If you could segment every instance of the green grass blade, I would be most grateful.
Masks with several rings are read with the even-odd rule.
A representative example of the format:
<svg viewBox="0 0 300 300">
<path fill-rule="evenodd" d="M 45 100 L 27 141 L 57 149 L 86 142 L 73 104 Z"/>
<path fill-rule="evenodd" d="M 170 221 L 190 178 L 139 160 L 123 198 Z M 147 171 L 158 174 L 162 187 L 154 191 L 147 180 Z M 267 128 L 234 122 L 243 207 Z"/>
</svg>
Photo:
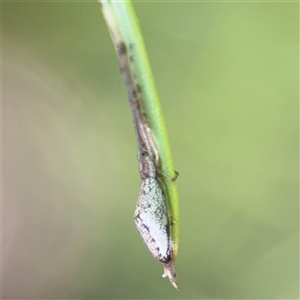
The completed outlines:
<svg viewBox="0 0 300 300">
<path fill-rule="evenodd" d="M 160 178 L 163 183 L 166 196 L 169 215 L 172 223 L 171 230 L 171 236 L 173 241 L 174 255 L 177 256 L 178 246 L 178 197 L 176 183 L 170 179 L 177 176 L 173 166 L 173 162 L 165 124 L 160 103 L 156 89 L 147 53 L 139 24 L 131 1 L 114 2 L 114 1 L 101 0 L 102 10 L 115 46 L 122 41 L 128 49 L 132 44 L 134 48 L 134 64 L 132 72 L 134 73 L 141 88 L 142 97 L 141 102 L 154 138 L 160 159 L 160 164 L 161 172 Z"/>
</svg>

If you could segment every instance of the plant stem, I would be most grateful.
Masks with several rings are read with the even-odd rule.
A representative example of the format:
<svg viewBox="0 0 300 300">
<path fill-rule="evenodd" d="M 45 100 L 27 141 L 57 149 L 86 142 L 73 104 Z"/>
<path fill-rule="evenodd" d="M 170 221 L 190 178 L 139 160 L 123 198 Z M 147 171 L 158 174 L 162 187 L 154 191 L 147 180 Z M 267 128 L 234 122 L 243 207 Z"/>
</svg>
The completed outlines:
<svg viewBox="0 0 300 300">
<path fill-rule="evenodd" d="M 153 139 L 158 152 L 159 162 L 158 168 L 160 181 L 162 182 L 167 203 L 168 213 L 170 220 L 170 233 L 173 244 L 173 254 L 175 259 L 178 249 L 178 199 L 177 188 L 175 182 L 172 178 L 176 178 L 177 174 L 173 166 L 172 156 L 169 143 L 165 124 L 160 103 L 156 89 L 146 49 L 139 24 L 131 1 L 125 1 L 117 2 L 106 0 L 99 0 L 107 24 L 120 61 L 120 51 L 123 51 L 120 45 L 125 45 L 128 57 L 128 61 L 131 61 L 128 72 L 131 74 L 132 86 L 138 86 L 140 96 L 139 100 L 144 115 L 151 131 L 151 135 Z M 129 99 L 131 94 L 137 94 L 133 87 L 130 89 L 127 83 L 129 75 L 125 74 L 123 70 L 121 70 L 128 92 Z M 133 117 L 135 126 L 138 145 L 142 144 L 141 143 L 135 119 Z"/>
</svg>

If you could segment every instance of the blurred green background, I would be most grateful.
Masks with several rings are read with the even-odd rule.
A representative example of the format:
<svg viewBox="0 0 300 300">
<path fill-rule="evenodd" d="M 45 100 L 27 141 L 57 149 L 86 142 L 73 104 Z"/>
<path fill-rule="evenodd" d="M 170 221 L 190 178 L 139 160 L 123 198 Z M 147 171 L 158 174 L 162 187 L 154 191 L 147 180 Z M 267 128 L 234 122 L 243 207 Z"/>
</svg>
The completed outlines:
<svg viewBox="0 0 300 300">
<path fill-rule="evenodd" d="M 140 183 L 136 158 L 137 151 L 125 89 L 119 72 L 114 50 L 97 2 L 24 3 L 2 2 L 3 174 L 3 298 L 196 299 L 202 298 L 237 299 L 299 299 L 299 293 L 298 115 L 299 77 L 299 3 L 263 3 L 163 2 L 157 3 L 135 2 L 135 7 L 142 27 L 165 117 L 176 168 L 180 173 L 177 183 L 180 197 L 180 240 L 177 270 L 180 292 L 176 291 L 167 280 L 161 278 L 163 267 L 151 257 L 134 227 L 133 215 Z"/>
</svg>

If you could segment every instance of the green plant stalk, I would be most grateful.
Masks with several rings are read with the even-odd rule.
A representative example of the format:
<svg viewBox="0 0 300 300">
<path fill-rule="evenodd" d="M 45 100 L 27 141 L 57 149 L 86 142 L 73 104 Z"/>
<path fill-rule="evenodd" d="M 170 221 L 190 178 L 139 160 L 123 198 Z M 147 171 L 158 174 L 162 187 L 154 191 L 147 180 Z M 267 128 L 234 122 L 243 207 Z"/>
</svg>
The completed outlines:
<svg viewBox="0 0 300 300">
<path fill-rule="evenodd" d="M 136 77 L 137 82 L 141 85 L 141 103 L 152 133 L 157 148 L 160 161 L 160 179 L 163 183 L 166 197 L 169 215 L 171 219 L 171 236 L 173 240 L 174 254 L 176 257 L 178 249 L 178 197 L 176 183 L 170 179 L 177 177 L 173 165 L 172 156 L 169 143 L 165 124 L 160 103 L 156 89 L 146 49 L 139 24 L 131 1 L 127 1 L 117 2 L 105 0 L 100 0 L 104 16 L 110 31 L 111 36 L 116 47 L 118 41 L 123 41 L 127 48 L 133 45 L 134 51 L 134 70 L 132 70 Z"/>
</svg>

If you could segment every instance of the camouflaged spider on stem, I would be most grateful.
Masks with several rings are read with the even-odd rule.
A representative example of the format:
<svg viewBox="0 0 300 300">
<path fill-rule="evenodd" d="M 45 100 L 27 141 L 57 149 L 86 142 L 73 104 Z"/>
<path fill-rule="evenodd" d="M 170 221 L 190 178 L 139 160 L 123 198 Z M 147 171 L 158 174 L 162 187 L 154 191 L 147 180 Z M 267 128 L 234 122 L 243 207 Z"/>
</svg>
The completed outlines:
<svg viewBox="0 0 300 300">
<path fill-rule="evenodd" d="M 140 176 L 142 180 L 135 212 L 134 215 L 135 224 L 144 242 L 154 257 L 164 264 L 164 272 L 163 277 L 168 276 L 170 281 L 174 287 L 178 289 L 176 282 L 176 274 L 174 268 L 173 243 L 170 234 L 170 226 L 171 226 L 168 215 L 166 201 L 163 189 L 157 175 L 156 166 L 150 157 L 147 152 L 140 152 L 138 156 Z"/>
<path fill-rule="evenodd" d="M 135 213 L 135 223 L 144 241 L 152 254 L 164 264 L 164 277 L 168 276 L 173 286 L 177 288 L 174 262 L 178 246 L 178 227 L 177 223 L 178 217 L 177 206 L 174 210 L 173 202 L 177 202 L 177 194 L 175 185 L 169 183 L 176 180 L 178 175 L 172 176 L 173 171 L 171 155 L 164 126 L 162 114 L 159 109 L 160 105 L 157 97 L 151 71 L 148 65 L 147 56 L 143 43 L 132 5 L 129 0 L 119 4 L 109 0 L 99 0 L 102 4 L 101 8 L 116 50 L 120 69 L 127 91 L 128 100 L 130 105 L 139 154 L 139 160 L 140 176 L 142 181 Z M 156 144 L 160 145 L 160 153 Z M 153 132 L 155 127 L 155 135 Z"/>
</svg>

